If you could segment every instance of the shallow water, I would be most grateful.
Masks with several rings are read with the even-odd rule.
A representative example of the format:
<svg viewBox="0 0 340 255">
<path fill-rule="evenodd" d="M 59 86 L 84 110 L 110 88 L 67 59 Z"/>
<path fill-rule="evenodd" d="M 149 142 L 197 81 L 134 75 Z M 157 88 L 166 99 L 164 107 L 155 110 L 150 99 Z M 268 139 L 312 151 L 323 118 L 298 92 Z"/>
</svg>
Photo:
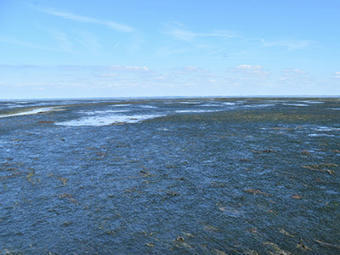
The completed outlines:
<svg viewBox="0 0 340 255">
<path fill-rule="evenodd" d="M 252 254 L 339 254 L 339 204 L 340 124 L 339 99 L 279 99 L 248 99 L 196 98 L 191 99 L 34 101 L 22 102 L 12 101 L 0 102 L 0 249 L 0 253 L 20 254 Z"/>
</svg>

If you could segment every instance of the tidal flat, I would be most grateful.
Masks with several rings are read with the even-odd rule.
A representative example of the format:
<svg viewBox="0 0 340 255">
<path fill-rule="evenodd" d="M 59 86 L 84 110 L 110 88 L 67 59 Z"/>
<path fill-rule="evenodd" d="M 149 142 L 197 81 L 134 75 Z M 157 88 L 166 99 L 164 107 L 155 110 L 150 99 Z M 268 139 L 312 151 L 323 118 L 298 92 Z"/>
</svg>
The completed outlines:
<svg viewBox="0 0 340 255">
<path fill-rule="evenodd" d="M 161 99 L 121 99 L 0 101 L 0 254 L 249 254 L 340 254 L 339 234 L 340 230 L 339 206 L 340 202 L 340 98 L 165 98 Z"/>
</svg>

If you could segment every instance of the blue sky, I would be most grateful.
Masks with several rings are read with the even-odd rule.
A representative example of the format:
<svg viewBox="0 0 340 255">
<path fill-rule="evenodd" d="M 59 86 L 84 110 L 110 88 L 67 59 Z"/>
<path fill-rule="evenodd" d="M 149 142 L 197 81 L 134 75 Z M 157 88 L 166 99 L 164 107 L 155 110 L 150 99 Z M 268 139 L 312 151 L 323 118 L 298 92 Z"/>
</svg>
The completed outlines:
<svg viewBox="0 0 340 255">
<path fill-rule="evenodd" d="M 340 1 L 336 0 L 298 0 L 273 1 L 269 0 L 218 0 L 204 1 L 196 0 L 170 1 L 148 0 L 144 1 L 132 0 L 118 1 L 100 0 L 96 1 L 56 0 L 45 1 L 39 0 L 0 0 L 0 98 L 108 97 L 137 96 L 215 96 L 282 95 L 340 95 L 340 35 L 339 31 L 340 17 Z"/>
</svg>

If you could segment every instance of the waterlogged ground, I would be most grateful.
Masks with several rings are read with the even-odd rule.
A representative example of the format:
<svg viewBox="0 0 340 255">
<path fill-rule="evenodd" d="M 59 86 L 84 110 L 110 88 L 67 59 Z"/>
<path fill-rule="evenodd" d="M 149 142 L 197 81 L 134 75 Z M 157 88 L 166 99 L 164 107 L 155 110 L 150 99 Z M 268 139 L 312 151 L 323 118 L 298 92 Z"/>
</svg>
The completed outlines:
<svg viewBox="0 0 340 255">
<path fill-rule="evenodd" d="M 340 98 L 328 99 L 288 99 L 247 99 L 198 98 L 194 99 L 53 101 L 0 101 L 0 254 L 250 254 L 340 254 L 339 236 L 340 228 L 339 214 L 340 192 L 339 168 L 340 162 Z"/>
</svg>

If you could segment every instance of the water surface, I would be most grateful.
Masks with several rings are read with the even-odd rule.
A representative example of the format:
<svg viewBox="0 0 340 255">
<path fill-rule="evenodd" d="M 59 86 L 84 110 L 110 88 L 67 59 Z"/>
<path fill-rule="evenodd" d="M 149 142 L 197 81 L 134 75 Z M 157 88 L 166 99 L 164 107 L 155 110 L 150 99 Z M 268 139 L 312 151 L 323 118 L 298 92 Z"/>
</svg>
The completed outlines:
<svg viewBox="0 0 340 255">
<path fill-rule="evenodd" d="M 237 99 L 209 98 L 175 99 L 32 101 L 1 101 L 0 107 L 0 254 L 108 254 L 339 254 L 339 209 L 340 103 L 339 99 L 314 98 L 247 98 Z"/>
</svg>

